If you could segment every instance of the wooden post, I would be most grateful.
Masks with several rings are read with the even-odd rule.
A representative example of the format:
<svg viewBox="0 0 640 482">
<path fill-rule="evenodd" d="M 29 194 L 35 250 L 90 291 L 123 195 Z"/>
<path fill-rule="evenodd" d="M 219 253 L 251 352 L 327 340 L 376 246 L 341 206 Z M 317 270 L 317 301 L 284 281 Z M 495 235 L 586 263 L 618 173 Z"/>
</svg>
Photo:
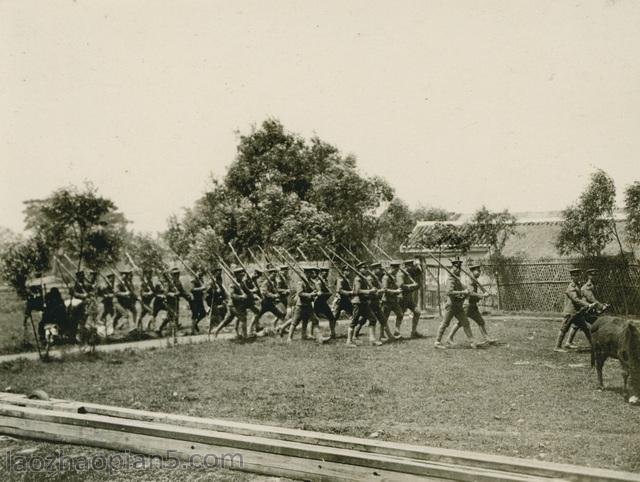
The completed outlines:
<svg viewBox="0 0 640 482">
<path fill-rule="evenodd" d="M 502 311 L 502 306 L 500 293 L 499 274 L 497 269 L 494 273 L 495 278 L 496 282 L 496 289 L 497 295 L 498 309 Z"/>
</svg>

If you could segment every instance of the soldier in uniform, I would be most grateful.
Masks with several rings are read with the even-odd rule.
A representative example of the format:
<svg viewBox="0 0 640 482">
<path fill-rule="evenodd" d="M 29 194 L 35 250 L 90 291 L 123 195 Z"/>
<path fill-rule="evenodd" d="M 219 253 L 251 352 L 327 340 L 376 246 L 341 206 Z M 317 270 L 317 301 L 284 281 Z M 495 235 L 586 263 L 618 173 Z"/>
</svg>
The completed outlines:
<svg viewBox="0 0 640 482">
<path fill-rule="evenodd" d="M 155 292 L 153 282 L 153 274 L 151 270 L 143 270 L 141 275 L 140 294 L 141 311 L 138 318 L 139 330 L 142 331 L 143 327 L 143 321 L 146 315 L 151 316 L 151 319 L 147 325 L 147 329 L 151 329 L 152 325 L 154 328 L 156 319 L 155 316 L 154 304 Z"/>
<path fill-rule="evenodd" d="M 122 308 L 116 305 L 114 301 L 115 291 L 115 274 L 110 273 L 105 276 L 106 280 L 106 283 L 98 288 L 98 293 L 101 298 L 102 310 L 100 317 L 100 322 L 104 324 L 105 328 L 105 335 L 107 332 L 107 316 L 114 320 L 113 325 L 114 332 L 116 327 L 115 320 L 116 310 L 122 311 L 120 317 L 126 314 Z"/>
<path fill-rule="evenodd" d="M 87 293 L 86 306 L 87 319 L 95 326 L 99 316 L 99 309 L 97 297 L 98 283 L 98 272 L 95 270 L 89 270 L 85 285 Z"/>
<path fill-rule="evenodd" d="M 381 262 L 375 262 L 370 265 L 368 272 L 367 279 L 370 286 L 377 291 L 369 295 L 370 310 L 372 315 L 372 320 L 370 326 L 370 341 L 376 345 L 381 345 L 383 333 L 389 341 L 395 339 L 389 328 L 381 306 L 381 299 L 385 292 L 382 287 L 382 278 L 384 274 Z M 375 331 L 375 325 L 378 324 L 378 330 L 376 335 Z"/>
<path fill-rule="evenodd" d="M 165 272 L 164 275 L 166 283 L 166 288 L 163 289 L 164 293 L 164 303 L 166 310 L 166 315 L 163 321 L 157 331 L 158 336 L 162 336 L 162 332 L 168 323 L 171 323 L 173 328 L 176 332 L 179 328 L 179 298 L 185 295 L 181 295 L 181 292 L 184 293 L 184 288 L 180 281 L 180 270 L 177 268 L 172 268 L 169 272 Z"/>
<path fill-rule="evenodd" d="M 446 293 L 448 297 L 445 307 L 445 311 L 443 319 L 438 329 L 437 338 L 435 342 L 435 347 L 443 349 L 447 347 L 441 341 L 445 331 L 448 327 L 454 317 L 458 320 L 469 340 L 472 348 L 483 346 L 483 343 L 476 343 L 473 338 L 472 332 L 465 312 L 463 304 L 469 293 L 469 292 L 463 285 L 460 279 L 462 261 L 458 260 L 451 261 L 451 273 L 446 284 Z"/>
<path fill-rule="evenodd" d="M 249 336 L 255 336 L 257 332 L 262 331 L 262 327 L 259 325 L 258 320 L 260 310 L 259 306 L 262 302 L 262 298 L 260 294 L 260 280 L 263 276 L 263 271 L 256 267 L 253 272 L 249 277 L 244 277 L 243 286 L 248 297 L 247 300 L 247 310 L 253 312 L 253 317 L 250 323 L 248 323 L 248 330 Z"/>
<path fill-rule="evenodd" d="M 256 326 L 259 326 L 259 322 L 262 316 L 269 312 L 276 317 L 274 324 L 274 329 L 277 329 L 277 327 L 280 322 L 284 322 L 287 313 L 280 308 L 284 305 L 279 303 L 282 294 L 278 291 L 277 284 L 277 268 L 271 267 L 267 267 L 267 271 L 261 284 L 260 285 L 260 291 L 262 295 L 259 312 L 255 318 L 255 322 Z"/>
<path fill-rule="evenodd" d="M 192 325 L 191 328 L 191 334 L 193 335 L 199 332 L 198 323 L 207 316 L 204 300 L 204 295 L 206 287 L 199 276 L 193 276 L 192 279 L 191 293 L 189 305 L 191 312 Z"/>
<path fill-rule="evenodd" d="M 230 298 L 226 317 L 216 328 L 214 332 L 214 337 L 217 337 L 222 329 L 236 319 L 238 320 L 238 328 L 237 333 L 241 339 L 246 339 L 247 335 L 247 311 L 248 295 L 243 283 L 244 271 L 241 267 L 236 267 L 231 271 L 236 281 L 232 285 L 229 297 Z"/>
<path fill-rule="evenodd" d="M 79 328 L 84 329 L 87 318 L 87 300 L 89 296 L 86 285 L 86 280 L 84 271 L 80 270 L 75 273 L 75 279 L 74 284 L 70 292 L 70 298 L 68 306 L 68 330 L 64 335 L 70 340 L 75 340 Z"/>
<path fill-rule="evenodd" d="M 329 323 L 330 333 L 329 339 L 336 339 L 336 319 L 333 312 L 329 306 L 328 301 L 332 294 L 328 286 L 328 280 L 329 268 L 324 267 L 319 269 L 318 276 L 315 281 L 315 290 L 318 294 L 313 304 L 314 312 L 317 318 L 321 317 L 327 319 Z"/>
<path fill-rule="evenodd" d="M 206 298 L 209 308 L 209 317 L 210 321 L 209 328 L 209 334 L 212 332 L 213 328 L 219 324 L 226 316 L 227 312 L 228 293 L 223 284 L 222 279 L 222 270 L 220 267 L 216 267 L 213 271 L 211 279 L 206 294 Z"/>
<path fill-rule="evenodd" d="M 293 309 L 292 317 L 288 324 L 290 324 L 287 342 L 291 342 L 297 325 L 302 322 L 301 334 L 302 340 L 307 339 L 307 326 L 309 321 L 313 319 L 314 315 L 313 308 L 313 302 L 317 295 L 312 283 L 315 276 L 315 269 L 310 267 L 306 267 L 303 269 L 306 279 L 301 279 L 299 286 L 296 292 L 296 303 Z"/>
<path fill-rule="evenodd" d="M 554 351 L 561 352 L 567 352 L 562 347 L 562 343 L 567 332 L 572 325 L 576 325 L 585 335 L 591 345 L 591 335 L 590 328 L 586 321 L 587 311 L 591 308 L 595 307 L 595 303 L 591 305 L 584 297 L 580 288 L 580 276 L 582 272 L 580 269 L 570 269 L 571 280 L 565 292 L 564 317 L 556 343 Z"/>
<path fill-rule="evenodd" d="M 478 280 L 481 274 L 481 265 L 477 264 L 468 267 L 473 277 L 471 281 L 471 287 L 469 291 L 468 302 L 466 306 L 465 311 L 467 318 L 475 321 L 481 333 L 484 343 L 494 344 L 497 340 L 490 338 L 486 329 L 486 323 L 478 307 L 478 302 L 483 299 L 489 296 L 489 294 L 481 293 L 478 291 L 480 285 Z M 458 319 L 451 330 L 446 343 L 452 345 L 456 333 L 461 326 Z"/>
<path fill-rule="evenodd" d="M 419 263 L 412 259 L 404 260 L 405 271 L 418 286 L 414 292 L 413 290 L 413 299 L 415 306 L 420 307 L 422 302 L 422 294 L 423 286 L 424 274 Z"/>
<path fill-rule="evenodd" d="M 123 270 L 120 272 L 122 279 L 118 284 L 115 293 L 115 297 L 117 304 L 123 310 L 118 310 L 114 318 L 114 331 L 118 322 L 122 318 L 125 313 L 128 318 L 130 316 L 133 326 L 137 326 L 137 319 L 136 296 L 134 290 L 131 270 Z"/>
<path fill-rule="evenodd" d="M 581 294 L 587 302 L 594 305 L 596 313 L 587 315 L 585 319 L 589 324 L 593 324 L 597 319 L 597 314 L 599 314 L 606 309 L 607 306 L 596 299 L 595 294 L 595 278 L 597 275 L 597 269 L 591 268 L 586 270 L 587 280 L 581 287 Z M 564 347 L 566 349 L 574 349 L 578 347 L 573 342 L 578 331 L 578 328 L 574 323 L 571 327 L 568 340 Z"/>
<path fill-rule="evenodd" d="M 353 306 L 353 312 L 351 322 L 347 334 L 347 339 L 346 344 L 350 347 L 356 347 L 357 345 L 354 340 L 355 331 L 358 325 L 362 325 L 368 321 L 375 326 L 375 318 L 371 311 L 369 301 L 370 295 L 377 294 L 377 290 L 369 286 L 368 282 L 362 271 L 366 269 L 367 263 L 361 262 L 356 267 L 356 272 L 354 278 L 352 296 L 351 302 Z"/>
<path fill-rule="evenodd" d="M 289 271 L 289 267 L 286 265 L 280 265 L 278 272 L 277 285 L 277 289 L 280 295 L 279 298 L 279 302 L 284 308 L 280 307 L 282 311 L 287 312 L 290 305 L 291 298 L 293 294 L 290 286 Z"/>
<path fill-rule="evenodd" d="M 417 308 L 415 300 L 415 292 L 420 286 L 413 280 L 412 280 L 406 271 L 400 268 L 396 274 L 396 284 L 402 291 L 399 302 L 403 315 L 408 309 L 412 315 L 411 338 L 418 338 L 423 336 L 417 331 L 418 324 L 421 313 L 419 309 Z M 402 316 L 400 319 L 396 318 L 396 324 L 394 336 L 400 335 L 400 330 L 403 319 Z"/>
<path fill-rule="evenodd" d="M 382 317 L 387 324 L 391 313 L 395 313 L 395 326 L 400 328 L 404 314 L 397 298 L 402 294 L 402 289 L 397 286 L 396 281 L 399 273 L 400 261 L 392 260 L 390 263 L 390 270 L 383 275 L 381 284 L 382 288 Z M 401 336 L 398 329 L 396 329 L 396 333 L 392 337 L 400 340 Z"/>
<path fill-rule="evenodd" d="M 353 312 L 353 306 L 351 300 L 352 293 L 352 288 L 348 278 L 348 273 L 350 272 L 350 268 L 345 266 L 341 271 L 337 273 L 336 288 L 336 296 L 333 303 L 333 315 L 336 321 L 339 319 L 342 312 L 345 312 L 348 316 L 352 316 Z"/>
</svg>

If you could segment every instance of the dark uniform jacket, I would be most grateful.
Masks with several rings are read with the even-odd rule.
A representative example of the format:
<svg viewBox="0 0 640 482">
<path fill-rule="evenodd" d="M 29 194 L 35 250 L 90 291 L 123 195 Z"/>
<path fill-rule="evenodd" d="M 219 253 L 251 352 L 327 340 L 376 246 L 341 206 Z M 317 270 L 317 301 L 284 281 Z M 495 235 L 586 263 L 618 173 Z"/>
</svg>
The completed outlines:
<svg viewBox="0 0 640 482">
<path fill-rule="evenodd" d="M 448 297 L 446 304 L 446 307 L 449 307 L 453 309 L 458 309 L 462 307 L 465 299 L 468 296 L 465 294 L 455 294 L 455 292 L 464 291 L 465 288 L 461 281 L 457 278 L 450 275 L 446 282 L 445 291 Z"/>
<path fill-rule="evenodd" d="M 313 288 L 309 285 L 303 281 L 301 281 L 296 293 L 297 297 L 296 303 L 296 307 L 312 307 L 312 302 L 315 297 L 315 292 Z"/>
<path fill-rule="evenodd" d="M 589 303 L 585 300 L 578 285 L 571 281 L 568 286 L 565 292 L 565 302 L 563 311 L 565 315 L 571 315 L 575 314 L 583 308 L 588 307 Z"/>
</svg>

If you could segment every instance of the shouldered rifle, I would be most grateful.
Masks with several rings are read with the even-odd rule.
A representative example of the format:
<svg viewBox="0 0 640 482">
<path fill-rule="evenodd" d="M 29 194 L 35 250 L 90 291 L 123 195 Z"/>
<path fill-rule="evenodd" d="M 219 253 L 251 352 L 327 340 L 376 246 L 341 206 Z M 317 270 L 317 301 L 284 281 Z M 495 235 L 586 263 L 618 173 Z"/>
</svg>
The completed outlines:
<svg viewBox="0 0 640 482">
<path fill-rule="evenodd" d="M 287 264 L 307 285 L 311 286 L 310 280 L 305 276 L 304 272 L 293 258 L 291 257 L 292 263 L 287 258 L 288 253 L 281 252 L 277 247 L 273 247 L 274 252 L 278 253 L 286 265 Z"/>
<path fill-rule="evenodd" d="M 267 271 L 259 262 L 257 258 L 253 252 L 249 247 L 248 251 L 255 264 L 264 272 L 264 277 L 266 278 L 267 282 L 271 288 L 277 291 L 277 287 L 273 283 L 268 275 Z"/>
<path fill-rule="evenodd" d="M 247 282 L 251 282 L 254 286 L 256 289 L 257 295 L 261 298 L 262 298 L 262 294 L 260 289 L 258 285 L 253 279 L 239 257 L 230 241 L 227 243 L 236 259 L 247 277 Z"/>
<path fill-rule="evenodd" d="M 461 266 L 460 268 L 462 272 L 470 278 L 472 282 L 476 284 L 480 288 L 482 292 L 488 295 L 490 294 L 485 288 L 482 284 L 480 284 L 477 278 L 472 274 Z M 468 261 L 467 259 L 467 263 L 468 265 Z"/>
<path fill-rule="evenodd" d="M 264 249 L 259 245 L 258 244 L 258 248 L 264 257 L 267 262 L 275 267 L 275 265 L 270 258 Z M 288 285 L 288 281 L 281 273 L 279 269 L 278 268 L 277 273 L 277 274 L 281 281 Z"/>
<path fill-rule="evenodd" d="M 242 287 L 238 281 L 236 279 L 234 275 L 230 269 L 226 264 L 222 258 L 216 253 L 214 252 L 213 254 L 217 259 L 222 269 L 227 275 L 235 286 L 241 289 L 242 289 Z"/>
<path fill-rule="evenodd" d="M 413 284 L 418 284 L 414 278 L 413 278 L 409 272 L 400 265 L 399 270 L 406 275 Z M 379 244 L 374 243 L 373 245 L 390 261 L 393 259 L 378 245 Z"/>
<path fill-rule="evenodd" d="M 328 247 L 326 248 L 337 258 L 353 271 L 357 274 L 364 279 L 365 278 L 367 276 L 349 263 L 343 258 L 335 252 L 336 251 Z"/>
<path fill-rule="evenodd" d="M 376 260 L 376 256 L 375 255 L 365 243 L 361 241 L 361 243 L 364 248 L 367 252 L 372 258 L 374 260 Z M 391 274 L 383 264 L 381 262 L 382 268 L 385 274 L 391 277 L 392 276 Z"/>
<path fill-rule="evenodd" d="M 337 272 L 342 278 L 346 279 L 346 275 L 345 274 L 333 260 L 325 250 L 322 246 L 318 245 L 318 247 L 327 259 Z"/>
</svg>

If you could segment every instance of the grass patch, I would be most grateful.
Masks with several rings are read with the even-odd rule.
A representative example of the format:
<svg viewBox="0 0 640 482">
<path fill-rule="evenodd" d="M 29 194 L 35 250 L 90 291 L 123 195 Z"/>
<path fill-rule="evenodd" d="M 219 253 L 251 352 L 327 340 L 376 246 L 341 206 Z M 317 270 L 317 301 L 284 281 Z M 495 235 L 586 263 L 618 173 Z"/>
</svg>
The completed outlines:
<svg viewBox="0 0 640 482">
<path fill-rule="evenodd" d="M 18 393 L 43 388 L 50 396 L 143 409 L 277 425 L 366 437 L 376 431 L 382 439 L 640 472 L 640 410 L 625 403 L 619 391 L 622 382 L 617 362 L 611 361 L 605 368 L 605 383 L 613 389 L 598 393 L 587 353 L 558 354 L 551 351 L 559 324 L 524 318 L 515 320 L 499 319 L 489 320 L 489 332 L 503 341 L 502 345 L 479 350 L 461 348 L 443 351 L 433 349 L 433 338 L 395 343 L 381 347 L 363 346 L 351 350 L 343 346 L 344 339 L 322 346 L 298 340 L 289 346 L 277 338 L 264 338 L 245 345 L 224 341 L 149 351 L 132 351 L 69 356 L 63 363 L 16 362 L 0 365 L 0 389 L 9 385 Z M 433 335 L 438 320 L 422 321 L 422 330 Z"/>
</svg>

